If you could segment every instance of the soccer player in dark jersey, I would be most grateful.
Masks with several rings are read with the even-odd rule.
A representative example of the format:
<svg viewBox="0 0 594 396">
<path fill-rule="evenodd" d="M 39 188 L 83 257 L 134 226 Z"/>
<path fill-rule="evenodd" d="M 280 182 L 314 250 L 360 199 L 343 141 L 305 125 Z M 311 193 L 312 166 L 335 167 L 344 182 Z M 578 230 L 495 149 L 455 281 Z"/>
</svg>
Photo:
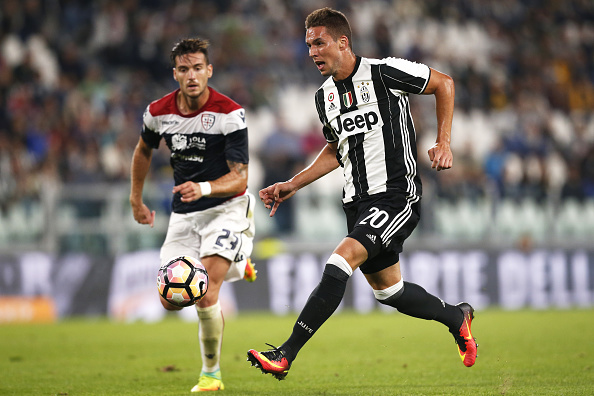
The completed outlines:
<svg viewBox="0 0 594 396">
<path fill-rule="evenodd" d="M 202 370 L 197 385 L 192 388 L 192 392 L 224 389 L 220 372 L 220 360 L 224 323 L 219 297 L 219 291 L 224 280 L 233 281 L 244 278 L 249 281 L 255 280 L 256 274 L 249 257 L 252 251 L 254 231 L 253 209 L 255 197 L 247 191 L 248 167 L 248 136 L 244 108 L 207 85 L 214 70 L 208 59 L 208 40 L 196 39 L 183 39 L 173 47 L 170 56 L 173 67 L 173 78 L 180 84 L 178 89 L 151 103 L 143 114 L 143 128 L 132 159 L 130 202 L 135 220 L 139 223 L 153 226 L 155 215 L 143 202 L 143 189 L 153 153 L 163 138 L 171 153 L 170 161 L 174 179 L 172 210 L 166 238 L 159 253 L 162 265 L 177 256 L 186 255 L 199 258 L 209 274 L 208 292 L 196 305 L 199 321 L 199 337 L 202 360 Z M 161 297 L 161 304 L 168 310 L 181 310 Z"/>
<path fill-rule="evenodd" d="M 410 316 L 443 323 L 453 335 L 464 365 L 470 367 L 475 363 L 477 346 L 470 330 L 474 309 L 467 303 L 451 305 L 432 295 L 419 285 L 404 281 L 400 269 L 399 256 L 404 242 L 417 225 L 420 216 L 421 182 L 417 169 L 417 157 L 414 127 L 409 107 L 409 94 L 435 95 L 437 123 L 437 140 L 428 152 L 432 167 L 438 171 L 451 168 L 453 160 L 450 143 L 455 91 L 453 80 L 448 76 L 425 65 L 395 58 L 373 59 L 359 57 L 353 53 L 350 25 L 343 13 L 329 8 L 313 11 L 305 20 L 306 40 L 310 55 L 321 74 L 329 77 L 314 96 L 327 144 L 311 164 L 289 180 L 266 187 L 259 192 L 260 197 L 272 217 L 280 204 L 291 197 L 300 189 L 339 167 L 344 173 L 343 206 L 347 220 L 348 234 L 338 245 L 327 261 L 321 281 L 311 294 L 296 322 L 291 335 L 281 346 L 265 352 L 248 351 L 248 360 L 265 373 L 270 373 L 278 379 L 284 379 L 299 351 L 336 309 L 343 297 L 348 279 L 357 268 L 362 271 L 379 302 Z"/>
</svg>

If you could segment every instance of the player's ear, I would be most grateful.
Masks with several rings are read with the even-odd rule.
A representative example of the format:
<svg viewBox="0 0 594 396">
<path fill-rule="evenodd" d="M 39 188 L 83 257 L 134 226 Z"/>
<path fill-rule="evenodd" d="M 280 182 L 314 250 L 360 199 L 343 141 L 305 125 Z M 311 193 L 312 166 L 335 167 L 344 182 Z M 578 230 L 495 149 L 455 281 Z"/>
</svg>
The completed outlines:
<svg viewBox="0 0 594 396">
<path fill-rule="evenodd" d="M 173 79 L 176 81 L 178 81 L 177 78 L 176 73 L 176 69 L 175 66 L 172 70 L 173 75 Z"/>
<path fill-rule="evenodd" d="M 209 79 L 210 78 L 211 78 L 213 74 L 213 68 L 212 64 L 210 64 L 207 66 L 208 74 L 207 73 Z"/>
<path fill-rule="evenodd" d="M 342 50 L 346 49 L 348 46 L 348 38 L 344 35 L 339 38 L 339 49 Z"/>
</svg>

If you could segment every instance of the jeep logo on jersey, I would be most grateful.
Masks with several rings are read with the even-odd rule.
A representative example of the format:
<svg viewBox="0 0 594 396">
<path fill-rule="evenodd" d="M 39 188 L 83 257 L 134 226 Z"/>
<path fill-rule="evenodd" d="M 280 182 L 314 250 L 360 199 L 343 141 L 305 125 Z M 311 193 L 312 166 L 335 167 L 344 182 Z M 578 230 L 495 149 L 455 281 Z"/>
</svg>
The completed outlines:
<svg viewBox="0 0 594 396">
<path fill-rule="evenodd" d="M 201 120 L 203 128 L 207 131 L 214 125 L 215 120 L 215 116 L 211 114 L 202 114 Z"/>
<path fill-rule="evenodd" d="M 346 116 L 343 120 L 340 115 L 336 118 L 337 124 L 337 129 L 335 133 L 340 134 L 344 131 L 348 133 L 355 131 L 360 132 L 366 132 L 372 130 L 375 125 L 377 125 L 380 120 L 379 117 L 375 111 L 369 111 L 371 112 L 357 114 L 351 117 Z"/>
<path fill-rule="evenodd" d="M 172 136 L 171 142 L 172 150 L 179 151 L 180 151 L 185 149 L 187 145 L 187 137 L 183 135 L 177 134 L 176 134 Z"/>
</svg>

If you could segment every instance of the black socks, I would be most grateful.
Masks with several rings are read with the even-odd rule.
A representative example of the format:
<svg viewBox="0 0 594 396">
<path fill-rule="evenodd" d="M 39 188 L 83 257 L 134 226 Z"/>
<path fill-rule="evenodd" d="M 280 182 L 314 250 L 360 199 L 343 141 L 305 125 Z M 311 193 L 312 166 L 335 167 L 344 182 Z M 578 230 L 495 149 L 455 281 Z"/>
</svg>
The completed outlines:
<svg viewBox="0 0 594 396">
<path fill-rule="evenodd" d="M 380 303 L 394 307 L 400 312 L 413 317 L 429 320 L 435 320 L 447 326 L 452 331 L 457 332 L 463 319 L 462 311 L 457 307 L 446 303 L 442 300 L 430 294 L 422 287 L 416 284 L 405 281 L 401 294 L 398 293 L 384 300 L 378 300 Z"/>
<path fill-rule="evenodd" d="M 290 337 L 280 348 L 284 351 L 289 362 L 293 361 L 303 346 L 333 313 L 339 305 L 343 298 L 348 280 L 350 276 L 345 272 L 333 264 L 327 264 L 320 282 L 311 294 L 296 322 Z M 378 300 L 380 303 L 394 307 L 400 312 L 410 316 L 427 320 L 435 320 L 447 326 L 452 333 L 457 333 L 463 320 L 463 312 L 457 307 L 446 303 L 442 300 L 430 294 L 422 287 L 414 283 L 404 282 L 404 287 L 397 293 L 383 300 Z"/>
<path fill-rule="evenodd" d="M 328 318 L 332 315 L 341 302 L 344 295 L 349 275 L 333 264 L 326 264 L 321 281 L 311 294 L 299 316 L 294 326 L 292 334 L 289 338 L 280 348 L 285 351 L 287 359 L 291 362 L 296 356 L 299 351 Z"/>
</svg>

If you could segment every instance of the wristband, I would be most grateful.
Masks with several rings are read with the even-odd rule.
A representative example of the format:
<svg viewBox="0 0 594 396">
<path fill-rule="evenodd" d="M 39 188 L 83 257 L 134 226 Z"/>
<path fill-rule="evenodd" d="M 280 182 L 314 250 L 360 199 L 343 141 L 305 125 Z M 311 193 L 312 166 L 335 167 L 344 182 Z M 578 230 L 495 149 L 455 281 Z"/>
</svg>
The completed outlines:
<svg viewBox="0 0 594 396">
<path fill-rule="evenodd" d="M 211 185 L 209 182 L 199 182 L 198 185 L 200 186 L 201 192 L 203 197 L 207 197 L 211 194 L 212 190 Z"/>
</svg>

